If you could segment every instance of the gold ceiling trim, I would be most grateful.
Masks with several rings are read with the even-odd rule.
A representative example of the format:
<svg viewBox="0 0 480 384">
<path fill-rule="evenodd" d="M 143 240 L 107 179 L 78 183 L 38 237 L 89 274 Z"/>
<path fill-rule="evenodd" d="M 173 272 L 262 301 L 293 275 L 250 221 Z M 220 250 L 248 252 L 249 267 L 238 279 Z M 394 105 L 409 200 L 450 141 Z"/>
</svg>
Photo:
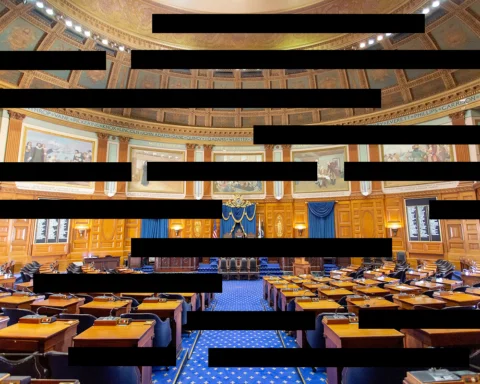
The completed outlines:
<svg viewBox="0 0 480 384">
<path fill-rule="evenodd" d="M 244 200 L 242 195 L 238 194 L 235 194 L 232 200 L 227 201 L 224 205 L 234 208 L 245 208 L 247 207 L 256 204 L 246 200 Z"/>
<path fill-rule="evenodd" d="M 234 140 L 242 138 L 253 138 L 253 128 L 215 128 L 191 126 L 170 125 L 162 123 L 156 123 L 116 116 L 101 112 L 84 109 L 47 109 L 50 111 L 75 118 L 91 121 L 101 124 L 127 128 L 133 131 L 120 133 L 87 126 L 77 123 L 55 119 L 23 109 L 9 108 L 14 111 L 57 124 L 94 132 L 103 132 L 115 136 L 126 136 L 143 140 L 176 143 L 209 144 L 227 146 L 250 145 L 246 141 Z M 386 110 L 365 115 L 317 124 L 309 124 L 314 126 L 329 125 L 368 125 L 399 118 L 421 112 L 457 101 L 480 93 L 480 79 L 468 84 L 422 100 Z M 463 110 L 477 108 L 480 104 L 480 100 L 469 105 L 450 109 L 446 111 L 396 124 L 397 125 L 410 125 L 417 124 L 443 117 Z M 170 138 L 161 138 L 143 135 L 140 131 L 168 133 L 179 137 L 178 139 Z M 205 140 L 192 140 L 180 139 L 181 135 L 192 136 L 205 136 Z M 230 138 L 231 141 L 210 140 L 207 138 L 216 136 L 222 138 Z M 0 81 L 0 88 L 15 88 L 10 85 Z"/>
</svg>

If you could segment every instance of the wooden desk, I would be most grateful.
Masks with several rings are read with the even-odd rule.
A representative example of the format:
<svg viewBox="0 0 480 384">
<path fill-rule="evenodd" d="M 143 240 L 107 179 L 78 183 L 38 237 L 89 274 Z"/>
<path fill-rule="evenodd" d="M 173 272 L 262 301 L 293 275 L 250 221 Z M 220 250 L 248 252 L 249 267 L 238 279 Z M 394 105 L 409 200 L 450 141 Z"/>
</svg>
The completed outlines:
<svg viewBox="0 0 480 384">
<path fill-rule="evenodd" d="M 181 352 L 182 348 L 182 302 L 179 300 L 171 300 L 161 303 L 144 303 L 140 304 L 137 308 L 137 313 L 151 313 L 155 314 L 161 318 L 162 320 L 166 318 L 170 319 L 170 323 L 172 331 L 172 341 L 176 348 L 177 355 Z"/>
<path fill-rule="evenodd" d="M 410 294 L 417 294 L 421 292 L 421 288 L 413 286 L 402 284 L 398 285 L 386 285 L 383 287 L 391 292 L 389 293 L 396 294 L 404 292 Z"/>
<path fill-rule="evenodd" d="M 411 310 L 415 305 L 420 305 L 436 309 L 440 309 L 445 307 L 446 303 L 444 301 L 432 298 L 428 296 L 422 295 L 418 295 L 414 297 L 406 296 L 394 295 L 393 298 L 394 302 L 400 306 L 400 309 L 407 310 Z"/>
<path fill-rule="evenodd" d="M 379 281 L 371 279 L 365 278 L 361 278 L 363 279 L 358 279 L 354 280 L 354 284 L 355 283 L 358 285 L 362 285 L 367 286 L 365 285 L 370 285 L 372 286 L 381 284 Z"/>
<path fill-rule="evenodd" d="M 347 298 L 348 308 L 348 312 L 354 312 L 358 317 L 359 309 L 367 309 L 390 310 L 395 310 L 399 309 L 399 305 L 391 302 L 382 298 L 374 298 L 367 300 L 352 300 L 351 298 Z"/>
<path fill-rule="evenodd" d="M 30 282 L 19 283 L 15 285 L 16 290 L 21 291 L 26 291 L 30 290 L 31 291 L 33 287 L 33 280 L 28 281 Z"/>
<path fill-rule="evenodd" d="M 273 304 L 272 306 L 275 311 L 278 309 L 278 295 L 280 290 L 285 289 L 296 289 L 301 287 L 297 285 L 292 283 L 284 282 L 286 283 L 280 284 L 272 284 L 272 288 L 271 288 L 269 296 L 270 300 L 269 303 Z"/>
<path fill-rule="evenodd" d="M 357 286 L 358 284 L 348 281 L 331 281 L 330 284 L 330 286 L 339 288 L 352 289 L 352 288 Z"/>
<path fill-rule="evenodd" d="M 340 324 L 326 324 L 324 319 L 324 333 L 326 340 L 326 348 L 363 348 L 367 347 L 372 348 L 403 348 L 404 334 L 392 329 L 359 329 L 358 323 Z M 343 367 L 327 367 L 328 384 L 340 384 Z"/>
<path fill-rule="evenodd" d="M 280 279 L 281 280 L 275 280 L 267 281 L 266 286 L 266 299 L 270 306 L 271 304 L 272 306 L 272 295 L 273 287 L 276 285 L 280 286 L 282 285 L 286 286 L 290 284 L 289 281 Z"/>
<path fill-rule="evenodd" d="M 14 282 L 15 284 L 16 277 L 12 276 L 13 277 L 5 277 L 5 275 L 0 275 L 0 286 L 11 288 L 13 288 Z"/>
<path fill-rule="evenodd" d="M 400 279 L 391 278 L 386 276 L 380 276 L 373 279 L 382 283 L 386 283 L 391 284 L 389 283 L 395 284 L 400 283 Z"/>
<path fill-rule="evenodd" d="M 73 339 L 73 347 L 113 347 L 117 348 L 140 347 L 152 347 L 154 335 L 154 321 L 134 321 L 125 326 L 115 325 L 110 326 L 104 325 L 92 326 Z M 147 367 L 140 367 L 142 379 L 142 384 L 151 384 L 152 366 Z"/>
<path fill-rule="evenodd" d="M 317 302 L 296 302 L 296 311 L 314 311 L 316 316 L 322 313 L 330 312 L 334 312 L 341 306 L 333 300 L 320 300 Z M 308 345 L 306 338 L 306 330 L 297 330 L 296 341 L 297 345 L 301 348 L 307 347 Z"/>
<path fill-rule="evenodd" d="M 83 260 L 84 264 L 88 265 L 93 264 L 93 267 L 102 271 L 106 269 L 114 269 L 120 266 L 120 258 L 118 255 L 117 257 L 113 256 L 111 257 L 92 257 L 84 258 Z"/>
<path fill-rule="evenodd" d="M 343 296 L 353 295 L 354 293 L 348 290 L 341 288 L 337 289 L 320 289 L 318 290 L 319 294 L 319 296 L 324 296 L 329 299 L 331 299 L 336 301 L 340 300 Z"/>
<path fill-rule="evenodd" d="M 135 299 L 140 303 L 142 303 L 144 298 L 155 296 L 156 296 L 156 293 L 133 293 L 127 292 L 129 293 L 120 293 L 119 297 L 124 297 L 122 296 L 130 297 Z"/>
<path fill-rule="evenodd" d="M 480 296 L 480 288 L 468 288 L 465 293 L 471 294 L 474 295 Z"/>
<path fill-rule="evenodd" d="M 423 279 L 429 276 L 430 275 L 426 272 L 418 271 L 413 271 L 411 272 L 406 272 L 406 280 L 413 280 L 411 279 L 418 280 Z"/>
<path fill-rule="evenodd" d="M 5 316 L 0 316 L 0 329 L 6 328 L 9 320 L 9 317 Z"/>
<path fill-rule="evenodd" d="M 462 273 L 462 279 L 465 285 L 474 286 L 472 285 L 476 284 L 480 283 L 480 273 L 477 273 L 470 272 L 466 273 Z"/>
<path fill-rule="evenodd" d="M 469 347 L 472 349 L 478 349 L 480 346 L 480 329 L 402 329 L 401 331 L 406 335 L 405 344 L 407 348 L 443 347 Z"/>
<path fill-rule="evenodd" d="M 437 290 L 444 289 L 444 286 L 441 284 L 431 282 L 423 281 L 420 281 L 416 282 L 412 285 L 421 288 L 422 292 L 424 292 L 428 290 Z"/>
<path fill-rule="evenodd" d="M 438 283 L 443 285 L 445 290 L 451 290 L 457 287 L 459 287 L 463 285 L 463 282 L 461 281 L 446 279 L 441 278 L 437 278 L 437 279 L 432 280 L 432 282 Z"/>
<path fill-rule="evenodd" d="M 32 311 L 36 312 L 39 307 L 46 306 L 65 310 L 65 313 L 76 314 L 80 313 L 79 307 L 84 304 L 85 298 L 57 299 L 49 299 L 43 300 L 39 300 L 32 303 L 30 307 Z M 45 308 L 43 314 L 46 314 L 48 316 L 54 315 L 57 313 L 50 309 Z"/>
<path fill-rule="evenodd" d="M 316 282 L 326 284 L 324 283 L 328 283 L 333 280 L 332 279 L 328 277 L 313 277 L 312 280 Z"/>
<path fill-rule="evenodd" d="M 11 296 L 0 297 L 0 307 L 9 308 L 13 308 L 26 309 L 30 310 L 30 307 L 32 303 L 38 300 L 43 300 L 45 296 L 17 296 L 9 295 Z"/>
<path fill-rule="evenodd" d="M 370 287 L 358 286 L 354 288 L 354 292 L 358 294 L 370 296 L 375 297 L 383 297 L 389 294 L 390 293 L 388 290 L 377 287 Z"/>
<path fill-rule="evenodd" d="M 314 291 L 322 287 L 325 287 L 325 284 L 316 282 L 310 282 L 312 283 L 308 283 L 302 284 L 302 287 L 310 290 Z"/>
<path fill-rule="evenodd" d="M 314 297 L 315 295 L 314 293 L 308 290 L 290 291 L 285 291 L 281 290 L 279 294 L 280 294 L 281 302 L 281 306 L 279 309 L 282 311 L 286 311 L 287 306 L 289 302 L 297 297 Z"/>
<path fill-rule="evenodd" d="M 381 272 L 369 271 L 365 271 L 363 275 L 365 279 L 374 279 L 383 275 L 383 273 Z"/>
<path fill-rule="evenodd" d="M 72 338 L 76 335 L 79 322 L 76 320 L 59 320 L 48 324 L 36 324 L 18 323 L 0 330 L 0 352 L 24 352 L 28 353 L 37 351 L 43 353 L 50 351 L 68 352 L 68 348 L 72 345 Z"/>
<path fill-rule="evenodd" d="M 189 303 L 191 303 L 192 307 L 192 311 L 195 311 L 196 304 L 197 298 L 197 294 L 195 293 L 168 293 L 171 294 L 175 294 L 180 295 L 184 297 L 186 302 Z"/>
<path fill-rule="evenodd" d="M 340 275 L 334 275 L 336 276 L 332 276 L 332 280 L 333 279 L 330 283 L 331 284 L 334 280 L 337 281 L 353 281 L 353 277 L 351 277 Z"/>
<path fill-rule="evenodd" d="M 263 278 L 263 285 L 264 299 L 268 300 L 266 299 L 268 298 L 267 296 L 269 284 L 267 283 L 276 281 L 283 280 L 277 276 L 266 276 L 264 277 Z"/>
<path fill-rule="evenodd" d="M 433 297 L 444 301 L 447 307 L 456 306 L 470 306 L 477 305 L 480 301 L 480 296 L 459 292 L 454 292 L 450 295 L 438 296 Z"/>
<path fill-rule="evenodd" d="M 79 307 L 80 311 L 80 314 L 90 314 L 96 317 L 116 316 L 120 316 L 122 314 L 131 312 L 131 300 L 119 300 L 117 301 L 110 301 L 106 302 L 96 301 L 92 301 Z"/>
</svg>

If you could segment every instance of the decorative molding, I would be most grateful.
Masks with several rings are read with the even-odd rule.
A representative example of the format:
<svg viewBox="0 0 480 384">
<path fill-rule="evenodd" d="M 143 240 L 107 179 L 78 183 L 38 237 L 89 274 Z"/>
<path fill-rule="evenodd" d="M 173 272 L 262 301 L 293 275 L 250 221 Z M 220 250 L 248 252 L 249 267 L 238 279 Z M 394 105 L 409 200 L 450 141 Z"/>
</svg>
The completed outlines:
<svg viewBox="0 0 480 384">
<path fill-rule="evenodd" d="M 99 140 L 107 140 L 109 139 L 111 135 L 106 133 L 100 132 L 96 132 L 97 136 Z"/>
<path fill-rule="evenodd" d="M 16 112 L 12 110 L 7 110 L 8 113 L 10 118 L 11 119 L 23 121 L 26 117 L 26 115 L 18 112 Z"/>
</svg>

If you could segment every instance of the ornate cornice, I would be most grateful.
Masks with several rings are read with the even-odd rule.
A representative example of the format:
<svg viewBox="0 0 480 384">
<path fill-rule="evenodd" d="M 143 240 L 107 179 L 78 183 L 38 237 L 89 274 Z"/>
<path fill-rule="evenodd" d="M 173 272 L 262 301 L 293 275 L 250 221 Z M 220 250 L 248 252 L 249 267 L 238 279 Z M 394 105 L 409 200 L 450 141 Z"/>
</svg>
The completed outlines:
<svg viewBox="0 0 480 384">
<path fill-rule="evenodd" d="M 26 115 L 19 112 L 18 112 L 11 110 L 7 110 L 7 111 L 9 115 L 10 119 L 23 121 L 26 117 Z"/>
</svg>

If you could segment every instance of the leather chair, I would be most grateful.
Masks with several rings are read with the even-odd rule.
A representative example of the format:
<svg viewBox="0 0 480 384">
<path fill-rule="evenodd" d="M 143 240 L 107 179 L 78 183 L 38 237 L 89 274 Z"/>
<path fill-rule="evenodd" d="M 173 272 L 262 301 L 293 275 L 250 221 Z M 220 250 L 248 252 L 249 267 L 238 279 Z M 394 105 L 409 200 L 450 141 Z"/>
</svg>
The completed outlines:
<svg viewBox="0 0 480 384">
<path fill-rule="evenodd" d="M 5 316 L 10 317 L 8 321 L 7 326 L 11 326 L 12 325 L 17 324 L 19 319 L 25 316 L 31 315 L 35 315 L 36 314 L 32 311 L 24 309 L 12 308 L 3 308 L 1 309 L 4 315 Z"/>
<path fill-rule="evenodd" d="M 243 276 L 244 277 L 248 277 L 248 266 L 246 257 L 241 259 L 240 267 L 238 273 L 238 279 Z"/>
<path fill-rule="evenodd" d="M 257 268 L 257 262 L 255 258 L 253 257 L 249 259 L 249 278 L 250 280 L 250 276 L 254 276 L 257 280 L 259 276 L 258 266 Z"/>
<path fill-rule="evenodd" d="M 176 294 L 159 294 L 158 296 L 161 298 L 165 298 L 168 300 L 181 300 L 182 302 L 182 325 L 188 324 L 187 323 L 187 312 L 192 311 L 192 307 L 191 303 L 187 303 L 185 299 L 182 295 Z"/>
<path fill-rule="evenodd" d="M 431 298 L 433 298 L 435 292 L 438 292 L 438 290 L 428 290 L 424 292 L 423 291 L 423 295 L 425 295 Z"/>
<path fill-rule="evenodd" d="M 236 260 L 235 258 L 231 258 L 229 261 L 228 270 L 228 276 L 230 280 L 230 276 L 237 274 L 238 274 L 237 266 L 236 264 Z"/>
<path fill-rule="evenodd" d="M 60 320 L 61 319 L 78 320 L 79 322 L 77 329 L 77 335 L 80 334 L 89 328 L 94 325 L 94 321 L 97 319 L 95 316 L 88 314 L 69 314 L 63 313 L 59 315 Z"/>
<path fill-rule="evenodd" d="M 393 299 L 393 294 L 388 294 L 384 296 L 384 299 L 390 301 L 390 302 L 394 302 Z"/>
<path fill-rule="evenodd" d="M 79 366 L 69 366 L 68 361 L 68 353 L 56 352 L 51 352 L 45 353 L 45 357 L 48 363 L 51 379 L 77 379 L 83 384 L 103 384 L 107 383 L 124 384 L 141 384 L 141 376 L 138 367 L 130 366 L 111 366 L 101 367 Z"/>
<path fill-rule="evenodd" d="M 0 354 L 0 372 L 6 372 L 13 376 L 29 376 L 35 379 L 42 379 L 46 377 L 47 370 L 41 364 L 39 359 L 40 355 L 37 351 L 31 354 L 19 353 L 8 353 Z"/>
<path fill-rule="evenodd" d="M 454 292 L 461 292 L 465 293 L 466 290 L 472 287 L 468 286 L 461 286 L 463 287 L 458 287 L 453 289 Z"/>
</svg>

